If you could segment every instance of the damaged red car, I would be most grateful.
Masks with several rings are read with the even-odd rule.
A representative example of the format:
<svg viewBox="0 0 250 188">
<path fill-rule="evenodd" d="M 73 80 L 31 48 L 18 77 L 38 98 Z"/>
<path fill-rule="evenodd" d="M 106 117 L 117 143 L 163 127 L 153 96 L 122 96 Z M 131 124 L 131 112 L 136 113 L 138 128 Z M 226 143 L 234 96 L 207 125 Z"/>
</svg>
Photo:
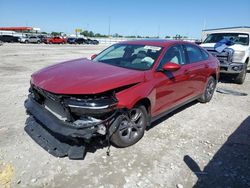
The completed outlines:
<svg viewBox="0 0 250 188">
<path fill-rule="evenodd" d="M 86 144 L 100 137 L 118 147 L 125 147 L 133 145 L 143 137 L 145 129 L 155 120 L 180 107 L 194 100 L 198 100 L 203 103 L 209 102 L 213 95 L 219 76 L 219 61 L 202 48 L 192 43 L 181 41 L 157 40 L 136 40 L 114 44 L 97 55 L 93 55 L 91 59 L 79 59 L 56 64 L 38 71 L 31 76 L 31 84 L 28 98 L 24 103 L 29 116 L 26 122 L 25 131 L 40 145 L 50 153 L 59 157 L 68 156 L 76 159 L 84 157 Z"/>
</svg>

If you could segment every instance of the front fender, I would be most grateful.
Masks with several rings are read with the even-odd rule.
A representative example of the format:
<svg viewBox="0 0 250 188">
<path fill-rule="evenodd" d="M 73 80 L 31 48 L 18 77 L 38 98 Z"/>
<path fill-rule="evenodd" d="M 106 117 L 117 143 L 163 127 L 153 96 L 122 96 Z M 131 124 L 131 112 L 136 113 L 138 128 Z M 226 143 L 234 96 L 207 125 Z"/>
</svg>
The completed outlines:
<svg viewBox="0 0 250 188">
<path fill-rule="evenodd" d="M 150 100 L 151 108 L 154 106 L 155 102 L 155 90 L 153 89 L 153 85 L 149 82 L 141 82 L 143 83 L 139 83 L 131 87 L 116 94 L 116 97 L 118 100 L 119 101 L 117 107 L 120 108 L 125 108 L 123 107 L 130 109 L 134 107 L 134 106 L 139 100 L 144 99 L 146 98 Z"/>
</svg>

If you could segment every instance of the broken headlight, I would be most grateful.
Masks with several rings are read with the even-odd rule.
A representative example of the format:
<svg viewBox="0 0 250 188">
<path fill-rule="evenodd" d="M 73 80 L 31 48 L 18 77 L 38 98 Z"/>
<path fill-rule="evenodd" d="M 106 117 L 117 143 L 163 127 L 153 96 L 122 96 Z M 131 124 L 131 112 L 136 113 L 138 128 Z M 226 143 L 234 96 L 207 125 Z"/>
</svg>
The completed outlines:
<svg viewBox="0 0 250 188">
<path fill-rule="evenodd" d="M 80 98 L 76 97 L 72 97 L 64 99 L 64 101 L 65 105 L 69 107 L 72 113 L 73 113 L 80 116 L 84 115 L 86 116 L 90 116 L 107 113 L 113 111 L 118 102 L 116 98 L 113 96 L 102 96 L 98 97 L 92 96 L 91 97 L 85 96 L 87 97 L 82 97 Z"/>
</svg>

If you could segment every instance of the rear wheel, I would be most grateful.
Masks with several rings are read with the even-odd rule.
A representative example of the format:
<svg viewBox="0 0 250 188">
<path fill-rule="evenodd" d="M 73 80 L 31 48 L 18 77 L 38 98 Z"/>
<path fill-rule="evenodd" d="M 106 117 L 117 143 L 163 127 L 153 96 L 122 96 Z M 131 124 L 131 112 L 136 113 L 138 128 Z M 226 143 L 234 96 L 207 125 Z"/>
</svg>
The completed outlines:
<svg viewBox="0 0 250 188">
<path fill-rule="evenodd" d="M 199 102 L 204 103 L 208 102 L 212 99 L 216 86 L 216 82 L 215 80 L 211 75 L 208 79 L 208 81 L 204 92 L 200 98 L 199 99 L 198 98 Z"/>
<path fill-rule="evenodd" d="M 121 120 L 118 128 L 115 133 L 111 136 L 111 140 L 114 145 L 118 147 L 127 147 L 132 145 L 139 141 L 142 137 L 143 137 L 147 122 L 147 112 L 144 106 L 140 105 L 135 107 L 129 111 L 129 117 L 125 117 Z"/>
<path fill-rule="evenodd" d="M 243 84 L 244 83 L 247 71 L 247 66 L 244 65 L 244 67 L 241 73 L 238 74 L 235 79 L 235 83 L 239 84 Z"/>
</svg>

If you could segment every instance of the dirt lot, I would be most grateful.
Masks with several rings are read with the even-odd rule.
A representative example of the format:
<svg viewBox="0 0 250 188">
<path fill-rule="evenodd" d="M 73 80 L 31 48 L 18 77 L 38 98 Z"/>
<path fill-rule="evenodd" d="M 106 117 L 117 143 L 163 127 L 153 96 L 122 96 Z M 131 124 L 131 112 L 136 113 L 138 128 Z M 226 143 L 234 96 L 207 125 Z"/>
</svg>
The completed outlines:
<svg viewBox="0 0 250 188">
<path fill-rule="evenodd" d="M 219 83 L 218 87 L 249 93 L 247 96 L 239 96 L 227 95 L 216 92 L 214 97 L 210 103 L 204 104 L 194 102 L 186 106 L 153 124 L 140 142 L 131 147 L 123 149 L 111 147 L 111 156 L 106 156 L 106 148 L 98 149 L 92 153 L 87 153 L 85 160 L 75 161 L 65 158 L 56 158 L 50 155 L 34 142 L 24 131 L 26 116 L 23 103 L 27 96 L 29 85 L 29 81 L 31 73 L 43 67 L 59 62 L 76 58 L 89 57 L 106 47 L 102 45 L 97 46 L 61 45 L 4 44 L 0 49 L 0 187 L 103 187 L 212 187 L 250 187 L 250 72 L 248 74 L 244 85 L 238 85 L 224 81 Z"/>
</svg>

